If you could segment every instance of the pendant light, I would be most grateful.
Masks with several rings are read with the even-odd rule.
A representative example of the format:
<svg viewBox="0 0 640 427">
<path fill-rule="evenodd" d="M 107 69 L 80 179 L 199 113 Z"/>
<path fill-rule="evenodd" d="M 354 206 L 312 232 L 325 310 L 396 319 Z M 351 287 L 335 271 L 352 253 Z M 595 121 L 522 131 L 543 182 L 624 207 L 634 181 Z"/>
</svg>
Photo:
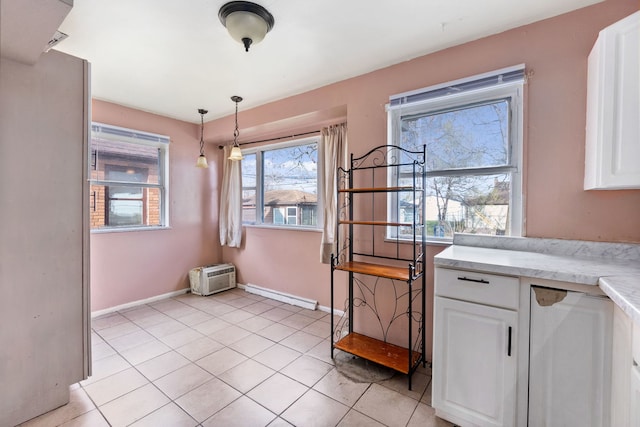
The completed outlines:
<svg viewBox="0 0 640 427">
<path fill-rule="evenodd" d="M 242 154 L 237 139 L 239 135 L 238 124 L 238 103 L 244 99 L 239 96 L 232 96 L 231 100 L 235 102 L 236 105 L 235 110 L 235 121 L 234 140 L 233 147 L 231 151 L 230 155 L 228 159 L 234 161 L 238 161 L 243 159 Z"/>
<path fill-rule="evenodd" d="M 233 1 L 223 5 L 219 10 L 218 16 L 221 22 L 227 29 L 233 39 L 244 45 L 246 53 L 251 45 L 256 44 L 263 40 L 265 36 L 274 26 L 274 18 L 265 8 L 257 4 L 246 1 Z"/>
<path fill-rule="evenodd" d="M 208 113 L 208 110 L 202 109 L 198 109 L 198 112 L 201 116 L 201 127 L 200 150 L 200 154 L 198 158 L 196 163 L 196 167 L 201 168 L 208 168 L 208 164 L 204 152 L 204 142 L 203 138 L 204 122 L 204 115 Z"/>
</svg>

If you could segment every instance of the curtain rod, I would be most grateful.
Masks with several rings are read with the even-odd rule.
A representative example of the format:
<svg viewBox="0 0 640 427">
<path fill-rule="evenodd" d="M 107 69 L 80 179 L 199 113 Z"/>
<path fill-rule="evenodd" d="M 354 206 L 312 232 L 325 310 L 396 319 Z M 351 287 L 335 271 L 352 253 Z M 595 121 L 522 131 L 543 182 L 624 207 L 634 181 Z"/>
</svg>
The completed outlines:
<svg viewBox="0 0 640 427">
<path fill-rule="evenodd" d="M 301 133 L 284 136 L 252 141 L 240 143 L 238 145 L 240 146 L 259 143 L 279 140 L 304 136 L 320 133 L 322 131 L 320 130 L 316 130 L 312 131 Z M 219 145 L 218 147 L 219 149 L 223 149 L 224 145 Z"/>
</svg>

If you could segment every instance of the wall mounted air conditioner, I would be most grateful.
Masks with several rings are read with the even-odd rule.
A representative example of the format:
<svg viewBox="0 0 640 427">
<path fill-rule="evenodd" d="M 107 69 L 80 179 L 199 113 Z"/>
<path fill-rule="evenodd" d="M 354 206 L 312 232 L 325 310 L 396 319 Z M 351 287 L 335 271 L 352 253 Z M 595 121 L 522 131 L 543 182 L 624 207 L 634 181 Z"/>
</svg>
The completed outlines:
<svg viewBox="0 0 640 427">
<path fill-rule="evenodd" d="M 191 292 L 195 294 L 205 296 L 209 295 L 236 287 L 236 276 L 234 264 L 218 264 L 194 269 L 190 272 Z"/>
</svg>

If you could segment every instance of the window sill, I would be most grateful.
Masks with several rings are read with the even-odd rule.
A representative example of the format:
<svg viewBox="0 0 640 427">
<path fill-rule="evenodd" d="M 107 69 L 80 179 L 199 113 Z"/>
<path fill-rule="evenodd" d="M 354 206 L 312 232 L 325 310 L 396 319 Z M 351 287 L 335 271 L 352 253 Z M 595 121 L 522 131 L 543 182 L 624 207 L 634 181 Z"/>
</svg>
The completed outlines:
<svg viewBox="0 0 640 427">
<path fill-rule="evenodd" d="M 89 231 L 92 234 L 105 234 L 112 233 L 133 232 L 158 231 L 163 230 L 167 230 L 172 227 L 166 226 L 158 226 L 156 227 L 134 227 L 112 228 L 94 229 Z"/>
<path fill-rule="evenodd" d="M 322 233 L 322 229 L 315 227 L 291 226 L 268 225 L 266 224 L 243 224 L 243 227 L 248 228 L 266 229 L 279 230 L 295 231 L 312 232 L 318 232 Z"/>
</svg>

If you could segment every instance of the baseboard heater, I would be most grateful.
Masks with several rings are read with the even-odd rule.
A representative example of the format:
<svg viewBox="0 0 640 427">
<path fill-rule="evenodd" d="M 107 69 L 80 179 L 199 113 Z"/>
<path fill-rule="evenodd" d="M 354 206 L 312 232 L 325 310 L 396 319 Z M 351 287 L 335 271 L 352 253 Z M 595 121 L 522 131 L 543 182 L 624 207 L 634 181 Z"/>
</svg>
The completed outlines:
<svg viewBox="0 0 640 427">
<path fill-rule="evenodd" d="M 317 301 L 277 291 L 265 288 L 249 283 L 244 286 L 245 291 L 254 294 L 279 301 L 311 310 L 316 310 L 318 302 Z"/>
</svg>

